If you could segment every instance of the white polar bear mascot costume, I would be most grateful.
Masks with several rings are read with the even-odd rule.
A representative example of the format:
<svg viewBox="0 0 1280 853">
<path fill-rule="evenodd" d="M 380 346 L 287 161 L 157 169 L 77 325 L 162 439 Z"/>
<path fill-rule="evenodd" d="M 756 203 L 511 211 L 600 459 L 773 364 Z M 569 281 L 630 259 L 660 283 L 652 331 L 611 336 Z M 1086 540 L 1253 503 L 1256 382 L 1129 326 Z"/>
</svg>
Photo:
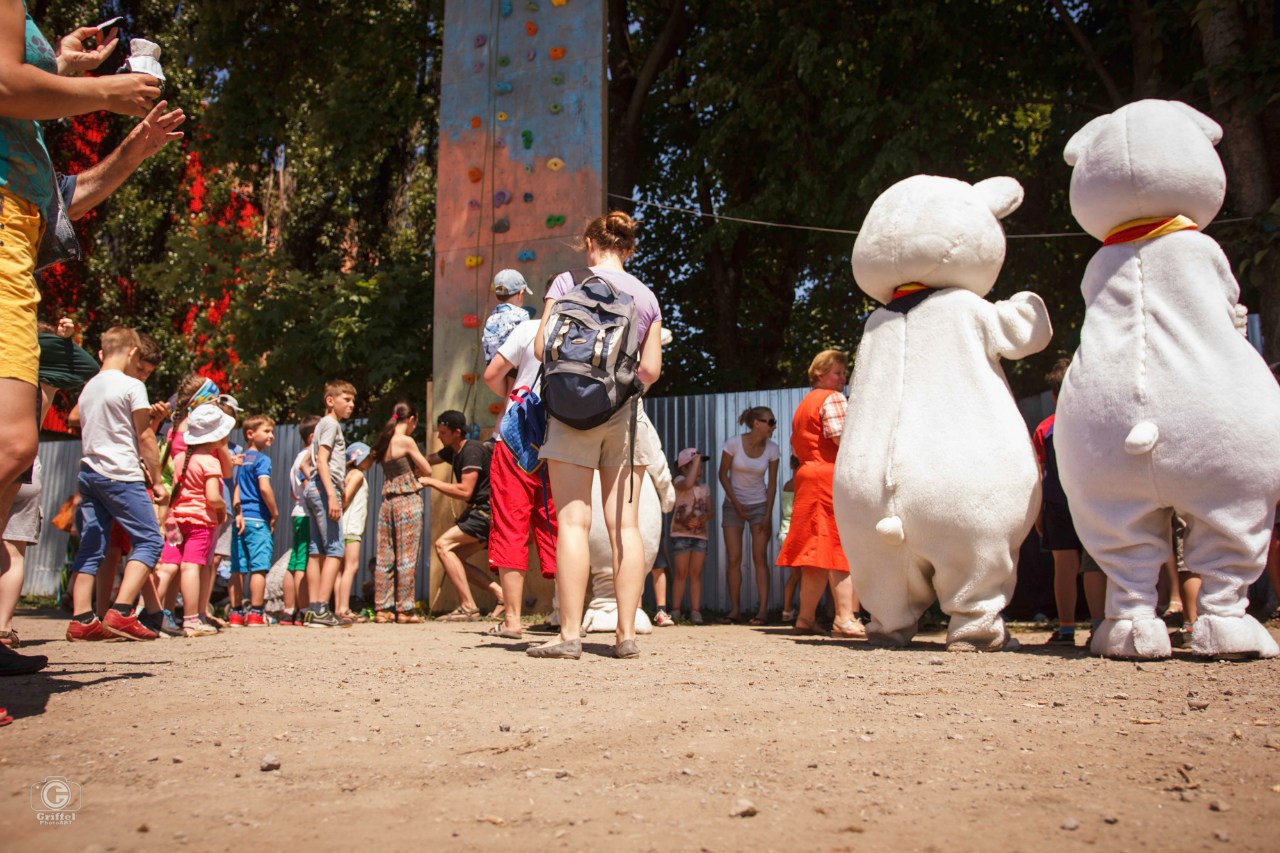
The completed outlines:
<svg viewBox="0 0 1280 853">
<path fill-rule="evenodd" d="M 1087 266 L 1082 285 L 1086 311 L 1079 349 L 1065 378 L 1058 401 L 1055 441 L 1059 470 L 1080 540 L 1109 577 L 1106 619 L 1091 641 L 1093 653 L 1120 658 L 1163 658 L 1171 654 L 1166 627 L 1154 614 L 1161 563 L 1170 557 L 1171 512 L 1186 520 L 1185 562 L 1203 581 L 1191 646 L 1195 654 L 1213 657 L 1275 657 L 1280 650 L 1266 630 L 1246 612 L 1246 587 L 1262 573 L 1280 487 L 1280 390 L 1264 362 L 1242 336 L 1245 313 L 1226 257 L 1214 240 L 1199 231 L 1218 213 L 1225 194 L 1225 172 L 1213 148 L 1223 133 L 1214 121 L 1182 103 L 1146 99 L 1091 121 L 1066 144 L 1065 159 L 1074 168 L 1070 188 L 1071 211 L 1084 230 L 1105 243 Z"/>
<path fill-rule="evenodd" d="M 1023 189 L 1012 177 L 991 178 L 973 185 L 951 178 L 919 175 L 893 185 L 873 203 L 853 248 L 852 269 L 859 288 L 884 305 L 869 317 L 855 361 L 848 408 L 834 476 L 834 511 L 856 590 L 872 617 L 867 639 L 898 646 L 911 641 L 920 616 L 936 598 L 950 618 L 947 645 L 951 651 L 990 651 L 1017 648 L 1000 615 L 1014 589 L 1017 552 L 1032 526 L 1039 502 L 1039 473 L 1028 433 L 998 361 L 1021 358 L 1045 348 L 1052 334 L 1046 307 L 1039 296 L 1025 291 L 997 304 L 985 300 L 1004 262 L 1005 238 L 999 221 L 1021 205 Z"/>
</svg>

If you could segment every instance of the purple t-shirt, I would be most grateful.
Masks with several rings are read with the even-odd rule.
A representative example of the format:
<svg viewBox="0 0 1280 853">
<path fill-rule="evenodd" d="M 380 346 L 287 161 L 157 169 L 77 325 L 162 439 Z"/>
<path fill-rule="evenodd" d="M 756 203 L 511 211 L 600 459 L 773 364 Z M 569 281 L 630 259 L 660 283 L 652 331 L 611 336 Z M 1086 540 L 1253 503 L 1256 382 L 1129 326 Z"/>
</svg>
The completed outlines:
<svg viewBox="0 0 1280 853">
<path fill-rule="evenodd" d="M 637 315 L 637 341 L 642 349 L 648 329 L 652 323 L 661 320 L 661 310 L 658 302 L 649 287 L 628 272 L 592 267 L 592 271 L 621 291 L 630 295 L 635 300 Z M 574 288 L 571 273 L 566 271 L 556 276 L 546 294 L 547 300 L 556 300 Z"/>
</svg>

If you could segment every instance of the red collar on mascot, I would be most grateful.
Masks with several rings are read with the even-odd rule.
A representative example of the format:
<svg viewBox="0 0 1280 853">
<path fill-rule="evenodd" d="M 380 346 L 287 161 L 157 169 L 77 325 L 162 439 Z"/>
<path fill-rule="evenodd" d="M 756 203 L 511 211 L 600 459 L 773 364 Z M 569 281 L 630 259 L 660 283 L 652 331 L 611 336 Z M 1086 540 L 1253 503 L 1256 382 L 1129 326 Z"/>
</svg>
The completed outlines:
<svg viewBox="0 0 1280 853">
<path fill-rule="evenodd" d="M 1198 230 L 1198 225 L 1186 216 L 1178 215 L 1173 217 L 1158 217 L 1137 219 L 1124 223 L 1109 231 L 1104 241 L 1104 246 L 1155 238 L 1167 234 L 1186 229 Z"/>
</svg>

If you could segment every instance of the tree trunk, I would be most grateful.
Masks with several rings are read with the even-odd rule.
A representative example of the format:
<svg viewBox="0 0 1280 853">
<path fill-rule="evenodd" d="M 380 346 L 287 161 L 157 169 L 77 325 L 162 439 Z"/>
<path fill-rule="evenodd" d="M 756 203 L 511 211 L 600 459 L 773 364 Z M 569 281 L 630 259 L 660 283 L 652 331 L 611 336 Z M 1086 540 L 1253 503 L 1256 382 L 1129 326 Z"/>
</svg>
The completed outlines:
<svg viewBox="0 0 1280 853">
<path fill-rule="evenodd" d="M 1228 181 L 1228 196 L 1238 214 L 1255 217 L 1270 209 L 1278 200 L 1260 118 L 1246 105 L 1250 94 L 1239 86 L 1233 90 L 1224 85 L 1221 71 L 1241 59 L 1247 47 L 1247 32 L 1243 13 L 1237 0 L 1207 0 L 1198 19 L 1208 77 L 1211 106 L 1215 118 L 1223 127 L 1223 139 L 1220 145 Z M 1259 290 L 1261 303 L 1258 307 L 1262 320 L 1265 355 L 1269 361 L 1280 360 L 1280 247 L 1273 246 L 1262 254 L 1250 276 Z"/>
</svg>

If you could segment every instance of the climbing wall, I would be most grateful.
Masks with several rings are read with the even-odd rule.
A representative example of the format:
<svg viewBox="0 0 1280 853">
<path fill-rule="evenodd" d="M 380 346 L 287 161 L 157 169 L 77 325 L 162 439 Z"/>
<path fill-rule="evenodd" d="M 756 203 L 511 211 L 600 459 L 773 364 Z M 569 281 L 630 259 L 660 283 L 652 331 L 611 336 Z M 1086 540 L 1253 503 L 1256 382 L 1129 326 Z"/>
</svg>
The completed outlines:
<svg viewBox="0 0 1280 853">
<path fill-rule="evenodd" d="M 479 341 L 485 318 L 496 303 L 489 288 L 495 272 L 508 266 L 520 270 L 532 289 L 524 304 L 541 311 L 548 277 L 582 263 L 582 256 L 571 247 L 586 221 L 603 213 L 605 197 L 605 0 L 450 0 L 446 6 L 440 118 L 434 331 L 434 412 L 458 408 L 482 428 L 492 427 L 498 401 L 483 385 L 484 360 Z"/>
</svg>

